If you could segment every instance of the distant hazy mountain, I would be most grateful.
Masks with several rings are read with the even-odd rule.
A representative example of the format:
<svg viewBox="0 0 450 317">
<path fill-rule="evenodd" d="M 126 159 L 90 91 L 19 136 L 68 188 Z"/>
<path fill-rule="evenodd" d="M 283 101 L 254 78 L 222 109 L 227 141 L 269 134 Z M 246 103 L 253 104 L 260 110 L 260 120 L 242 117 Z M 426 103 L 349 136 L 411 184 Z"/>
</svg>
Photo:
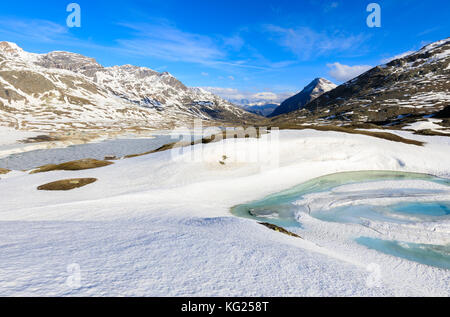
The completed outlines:
<svg viewBox="0 0 450 317">
<path fill-rule="evenodd" d="M 406 124 L 426 120 L 431 117 L 442 119 L 439 125 L 450 127 L 450 123 L 448 107 L 450 106 L 450 37 L 424 47 L 420 50 L 407 56 L 391 61 L 385 65 L 377 66 L 356 78 L 320 96 L 301 109 L 291 113 L 282 115 L 272 120 L 276 124 L 295 124 L 308 123 L 341 125 L 359 123 L 369 123 L 382 126 L 404 127 Z"/>
<path fill-rule="evenodd" d="M 241 107 L 245 110 L 251 113 L 266 117 L 273 113 L 278 106 L 279 108 L 279 104 L 262 104 L 264 105 L 259 105 L 245 106 Z"/>
<path fill-rule="evenodd" d="M 187 87 L 169 73 L 159 73 L 150 69 L 128 65 L 109 67 L 104 67 L 91 58 L 68 52 L 53 52 L 46 54 L 35 54 L 26 52 L 14 43 L 0 41 L 0 123 L 24 129 L 47 130 L 71 130 L 108 128 L 119 129 L 132 127 L 143 128 L 168 128 L 189 124 L 195 119 L 216 122 L 239 123 L 258 119 L 258 117 L 203 89 Z"/>
<path fill-rule="evenodd" d="M 317 98 L 323 94 L 337 87 L 338 86 L 329 81 L 322 78 L 318 78 L 314 80 L 299 93 L 283 102 L 280 106 L 275 109 L 273 113 L 268 116 L 273 117 L 283 114 L 292 112 L 298 110 L 302 108 L 311 101 Z"/>
</svg>

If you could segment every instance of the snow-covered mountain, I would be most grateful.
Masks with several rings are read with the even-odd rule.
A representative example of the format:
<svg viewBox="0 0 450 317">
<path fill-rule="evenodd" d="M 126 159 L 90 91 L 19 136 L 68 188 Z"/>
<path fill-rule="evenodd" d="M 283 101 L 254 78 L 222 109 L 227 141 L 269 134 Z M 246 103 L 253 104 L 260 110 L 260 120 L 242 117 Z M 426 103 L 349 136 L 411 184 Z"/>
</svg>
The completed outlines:
<svg viewBox="0 0 450 317">
<path fill-rule="evenodd" d="M 299 93 L 296 95 L 291 97 L 285 101 L 277 108 L 274 111 L 269 117 L 273 117 L 298 110 L 302 108 L 311 101 L 317 98 L 323 94 L 327 92 L 336 88 L 338 86 L 323 78 L 316 78 Z"/>
<path fill-rule="evenodd" d="M 104 67 L 93 59 L 78 54 L 58 51 L 45 54 L 28 53 L 15 44 L 8 42 L 0 42 L 0 118 L 2 125 L 7 125 L 22 129 L 45 131 L 83 129 L 121 129 L 134 128 L 171 128 L 190 124 L 195 119 L 201 119 L 206 121 L 228 123 L 242 123 L 258 119 L 258 117 L 209 92 L 199 88 L 188 88 L 169 73 L 159 73 L 150 69 L 128 65 L 109 67 Z"/>
<path fill-rule="evenodd" d="M 416 52 L 376 67 L 312 101 L 302 109 L 273 119 L 274 124 L 300 124 L 304 123 L 346 125 L 351 124 L 369 124 L 409 129 L 410 128 L 427 130 L 426 126 L 433 126 L 444 133 L 445 128 L 450 128 L 450 121 L 448 109 L 450 105 L 450 38 L 448 38 L 428 45 Z"/>
</svg>

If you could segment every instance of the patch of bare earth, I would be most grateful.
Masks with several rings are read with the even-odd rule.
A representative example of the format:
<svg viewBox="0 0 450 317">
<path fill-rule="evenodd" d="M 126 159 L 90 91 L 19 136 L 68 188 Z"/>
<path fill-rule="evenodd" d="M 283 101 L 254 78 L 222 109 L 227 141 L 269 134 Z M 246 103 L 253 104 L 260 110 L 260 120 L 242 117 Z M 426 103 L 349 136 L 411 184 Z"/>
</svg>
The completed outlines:
<svg viewBox="0 0 450 317">
<path fill-rule="evenodd" d="M 30 174 L 34 174 L 38 173 L 54 171 L 74 171 L 91 169 L 103 167 L 108 166 L 114 164 L 113 162 L 99 160 L 93 159 L 83 159 L 81 160 L 73 161 L 60 164 L 56 165 L 57 164 L 51 164 L 42 166 L 30 172 Z"/>
<path fill-rule="evenodd" d="M 293 237 L 303 239 L 300 236 L 285 229 L 276 225 L 268 223 L 259 223 L 259 224 L 264 226 L 274 231 Z"/>
<path fill-rule="evenodd" d="M 0 175 L 4 175 L 10 173 L 8 172 L 12 172 L 10 170 L 2 168 L 0 168 Z"/>
<path fill-rule="evenodd" d="M 32 137 L 28 138 L 20 142 L 27 144 L 34 143 L 50 142 L 59 141 L 63 140 L 61 139 L 63 138 L 48 135 L 38 135 L 40 136 Z"/>
<path fill-rule="evenodd" d="M 413 133 L 417 135 L 432 136 L 441 136 L 450 137 L 450 133 L 445 133 L 433 130 L 427 129 L 423 130 L 416 131 Z"/>
<path fill-rule="evenodd" d="M 71 179 L 61 180 L 53 182 L 43 185 L 40 186 L 36 189 L 43 191 L 66 191 L 74 189 L 83 187 L 93 183 L 97 181 L 97 179 L 95 178 L 80 178 L 78 179 Z"/>
<path fill-rule="evenodd" d="M 347 127 L 331 126 L 332 125 L 322 126 L 301 126 L 289 125 L 287 126 L 280 126 L 280 130 L 281 129 L 304 130 L 311 129 L 319 131 L 329 131 L 346 133 L 351 134 L 357 134 L 369 136 L 387 140 L 397 142 L 419 146 L 423 146 L 425 143 L 420 141 L 404 138 L 392 133 L 386 132 L 379 132 L 359 130 Z"/>
</svg>

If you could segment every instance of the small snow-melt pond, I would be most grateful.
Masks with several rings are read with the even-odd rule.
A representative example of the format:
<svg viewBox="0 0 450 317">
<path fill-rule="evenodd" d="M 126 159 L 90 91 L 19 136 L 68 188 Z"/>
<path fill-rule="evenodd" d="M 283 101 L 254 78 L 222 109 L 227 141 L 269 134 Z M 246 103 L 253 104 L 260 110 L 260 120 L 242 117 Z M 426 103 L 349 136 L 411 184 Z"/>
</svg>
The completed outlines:
<svg viewBox="0 0 450 317">
<path fill-rule="evenodd" d="M 358 224 L 370 228 L 375 223 L 387 223 L 395 225 L 409 225 L 420 224 L 425 226 L 450 220 L 450 180 L 423 174 L 383 171 L 363 171 L 359 172 L 339 173 L 314 179 L 290 189 L 267 197 L 261 200 L 237 206 L 231 210 L 234 215 L 272 223 L 276 225 L 287 227 L 302 227 L 302 215 L 307 214 L 321 221 L 337 223 Z M 410 243 L 399 241 L 390 241 L 365 237 L 355 237 L 357 243 L 373 250 L 424 264 L 450 269 L 450 241 L 441 245 Z"/>
</svg>

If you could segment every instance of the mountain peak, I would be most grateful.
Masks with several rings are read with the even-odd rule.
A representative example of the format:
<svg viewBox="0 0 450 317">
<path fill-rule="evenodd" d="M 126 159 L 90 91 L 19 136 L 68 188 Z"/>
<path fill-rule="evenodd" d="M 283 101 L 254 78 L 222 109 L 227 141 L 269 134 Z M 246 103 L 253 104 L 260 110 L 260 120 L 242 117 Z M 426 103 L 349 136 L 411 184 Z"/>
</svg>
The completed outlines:
<svg viewBox="0 0 450 317">
<path fill-rule="evenodd" d="M 327 83 L 331 82 L 326 79 L 324 78 L 319 77 L 321 78 L 316 78 L 311 82 L 316 83 L 329 82 Z"/>
<path fill-rule="evenodd" d="M 1 41 L 0 44 L 0 49 L 3 51 L 8 51 L 6 50 L 15 51 L 23 51 L 16 43 L 5 41 Z"/>
<path fill-rule="evenodd" d="M 12 59 L 23 62 L 31 62 L 35 61 L 35 60 L 39 54 L 29 53 L 25 51 L 15 43 L 6 41 L 2 41 L 1 43 L 0 41 L 0 53 L 2 53 L 6 58 L 11 59 Z"/>
<path fill-rule="evenodd" d="M 269 117 L 274 117 L 279 115 L 301 109 L 303 107 L 308 103 L 313 100 L 319 97 L 323 94 L 334 89 L 338 86 L 326 79 L 322 78 L 316 78 L 309 84 L 298 94 L 288 99 L 281 104 Z"/>
<path fill-rule="evenodd" d="M 423 47 L 419 52 L 424 52 L 432 50 L 446 44 L 450 43 L 450 37 L 448 37 L 448 38 L 431 43 Z"/>
<path fill-rule="evenodd" d="M 0 52 L 1 52 L 8 56 L 19 56 L 23 54 L 24 52 L 24 50 L 17 45 L 18 44 L 11 42 L 4 41 L 0 42 Z"/>
<path fill-rule="evenodd" d="M 313 92 L 314 94 L 313 99 L 317 98 L 320 95 L 324 93 L 337 87 L 337 85 L 326 79 L 322 78 L 315 78 L 309 85 L 304 88 L 303 92 Z"/>
</svg>

